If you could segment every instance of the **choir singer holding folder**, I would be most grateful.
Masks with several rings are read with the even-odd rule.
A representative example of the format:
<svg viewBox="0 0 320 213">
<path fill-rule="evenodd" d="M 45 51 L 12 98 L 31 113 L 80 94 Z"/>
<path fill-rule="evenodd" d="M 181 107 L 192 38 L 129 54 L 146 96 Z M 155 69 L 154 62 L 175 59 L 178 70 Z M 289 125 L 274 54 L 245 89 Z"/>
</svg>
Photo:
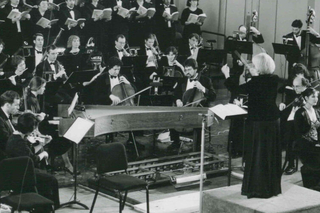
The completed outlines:
<svg viewBox="0 0 320 213">
<path fill-rule="evenodd" d="M 246 136 L 245 170 L 242 188 L 242 195 L 245 195 L 249 198 L 269 198 L 277 195 L 281 193 L 281 146 L 279 138 L 279 117 L 280 113 L 276 104 L 278 76 L 273 74 L 275 69 L 275 64 L 272 58 L 265 53 L 260 53 L 252 58 L 253 64 L 249 71 L 252 76 L 251 80 L 237 87 L 244 92 L 243 93 L 248 94 L 248 113 L 246 131 L 247 131 Z M 222 71 L 224 72 L 230 68 L 228 66 L 224 66 Z"/>
</svg>

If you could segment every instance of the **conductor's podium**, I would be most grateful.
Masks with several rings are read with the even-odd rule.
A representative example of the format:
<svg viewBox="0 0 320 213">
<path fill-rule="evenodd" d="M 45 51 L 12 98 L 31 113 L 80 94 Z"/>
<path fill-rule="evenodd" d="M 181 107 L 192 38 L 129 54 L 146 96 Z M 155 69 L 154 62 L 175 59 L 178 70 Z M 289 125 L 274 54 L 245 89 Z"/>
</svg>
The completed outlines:
<svg viewBox="0 0 320 213">
<path fill-rule="evenodd" d="M 283 182 L 282 183 L 282 194 L 268 199 L 263 199 L 253 198 L 249 199 L 245 196 L 241 196 L 241 184 L 235 185 L 228 187 L 224 187 L 211 190 L 203 192 L 203 213 L 275 213 L 316 213 L 320 212 L 320 192 L 312 190 L 299 186 Z"/>
</svg>

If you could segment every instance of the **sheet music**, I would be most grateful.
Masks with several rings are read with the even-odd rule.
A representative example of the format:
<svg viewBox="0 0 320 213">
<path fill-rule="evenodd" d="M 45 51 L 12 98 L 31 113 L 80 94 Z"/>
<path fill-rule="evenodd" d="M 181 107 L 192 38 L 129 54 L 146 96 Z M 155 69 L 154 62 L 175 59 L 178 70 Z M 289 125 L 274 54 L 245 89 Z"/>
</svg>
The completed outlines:
<svg viewBox="0 0 320 213">
<path fill-rule="evenodd" d="M 94 124 L 94 122 L 90 120 L 79 117 L 78 117 L 63 136 L 63 137 L 68 139 L 76 143 L 77 144 L 79 144 L 82 139 Z"/>
</svg>

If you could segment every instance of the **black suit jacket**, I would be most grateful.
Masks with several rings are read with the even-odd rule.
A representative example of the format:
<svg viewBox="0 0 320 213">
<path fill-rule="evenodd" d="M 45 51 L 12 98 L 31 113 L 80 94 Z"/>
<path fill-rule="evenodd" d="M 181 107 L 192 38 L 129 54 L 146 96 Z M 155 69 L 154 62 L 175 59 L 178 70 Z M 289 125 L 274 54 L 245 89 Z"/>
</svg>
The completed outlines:
<svg viewBox="0 0 320 213">
<path fill-rule="evenodd" d="M 213 86 L 211 79 L 205 76 L 201 75 L 199 82 L 205 87 L 205 91 L 204 95 L 206 98 L 207 99 L 203 101 L 200 103 L 204 106 L 208 106 L 208 105 L 210 101 L 214 101 L 216 97 L 216 93 Z M 178 82 L 177 86 L 175 88 L 174 93 L 175 101 L 178 99 L 182 100 L 183 95 L 186 91 L 188 80 L 188 78 L 183 78 L 182 81 Z"/>
<path fill-rule="evenodd" d="M 67 25 L 65 25 L 65 23 L 68 18 L 72 18 L 67 6 L 66 5 L 62 5 L 60 8 L 59 13 L 59 23 L 60 27 L 64 29 L 65 31 L 75 33 L 75 35 L 78 35 L 78 32 L 80 29 L 79 25 L 70 29 L 70 31 Z M 81 12 L 80 12 L 76 6 L 74 6 L 73 10 L 74 12 L 75 20 L 82 18 Z"/>
<path fill-rule="evenodd" d="M 36 66 L 36 71 L 35 75 L 41 77 L 43 77 L 43 72 L 46 71 L 53 71 L 48 61 L 49 60 L 45 60 L 38 64 L 37 68 Z M 57 73 L 59 69 L 60 64 L 61 63 L 56 60 L 55 63 L 55 73 Z M 66 79 L 66 78 L 63 74 L 63 76 L 56 79 L 56 81 L 65 81 Z M 53 78 L 52 81 L 54 81 Z"/>
<path fill-rule="evenodd" d="M 9 118 L 6 115 L 0 107 L 0 150 L 5 151 L 7 142 L 9 137 L 11 136 L 14 130 L 12 128 L 8 123 Z"/>
<path fill-rule="evenodd" d="M 111 7 L 113 11 L 112 16 L 111 24 L 112 26 L 112 31 L 111 29 L 112 34 L 116 35 L 121 34 L 125 35 L 126 37 L 128 36 L 129 26 L 129 22 L 128 18 L 124 18 L 118 15 L 118 10 L 115 10 L 114 7 L 117 6 L 117 0 L 108 0 L 106 8 Z M 122 0 L 122 7 L 127 9 L 131 9 L 132 8 L 131 5 L 130 0 Z"/>
</svg>

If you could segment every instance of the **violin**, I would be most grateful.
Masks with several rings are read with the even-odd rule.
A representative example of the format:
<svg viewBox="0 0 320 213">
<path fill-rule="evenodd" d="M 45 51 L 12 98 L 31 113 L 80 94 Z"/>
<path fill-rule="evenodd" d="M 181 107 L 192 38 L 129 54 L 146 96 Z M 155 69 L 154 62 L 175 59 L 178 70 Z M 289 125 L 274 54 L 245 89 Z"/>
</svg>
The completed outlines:
<svg viewBox="0 0 320 213">
<path fill-rule="evenodd" d="M 185 92 L 182 97 L 182 100 L 184 107 L 189 106 L 193 107 L 197 107 L 200 103 L 201 101 L 206 99 L 203 92 L 197 89 L 199 88 L 195 87 L 186 91 Z M 207 68 L 206 64 L 198 73 L 197 81 L 199 81 L 203 72 L 207 69 Z"/>
<path fill-rule="evenodd" d="M 133 98 L 128 99 L 128 97 L 132 96 L 135 94 L 135 90 L 130 84 L 126 84 L 123 82 L 119 83 L 121 84 L 115 85 L 112 89 L 112 94 L 120 98 L 120 100 L 124 100 L 117 104 L 117 105 L 130 106 L 135 106 Z"/>
</svg>

